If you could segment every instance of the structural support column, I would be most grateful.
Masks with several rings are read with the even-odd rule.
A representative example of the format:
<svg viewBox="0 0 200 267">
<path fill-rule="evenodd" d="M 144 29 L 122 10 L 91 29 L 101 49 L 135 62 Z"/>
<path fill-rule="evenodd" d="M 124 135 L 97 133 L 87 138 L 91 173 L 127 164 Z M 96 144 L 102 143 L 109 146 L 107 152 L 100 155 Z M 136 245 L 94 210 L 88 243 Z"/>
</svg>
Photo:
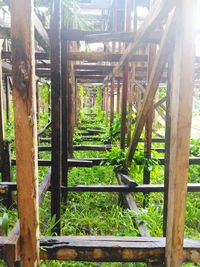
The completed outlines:
<svg viewBox="0 0 200 267">
<path fill-rule="evenodd" d="M 20 227 L 21 245 L 22 266 L 39 266 L 39 218 L 38 179 L 37 175 L 38 171 L 37 160 L 37 136 L 36 113 L 36 99 L 35 76 L 34 43 L 34 30 L 33 15 L 34 9 L 33 4 L 33 0 L 21 0 L 17 1 L 11 0 L 11 20 L 12 42 L 13 83 L 13 94 L 14 106 L 15 128 L 16 150 L 17 179 L 18 197 L 18 207 Z"/>
<path fill-rule="evenodd" d="M 168 206 L 167 228 L 166 245 L 166 267 L 181 267 L 183 262 L 183 243 L 184 239 L 185 217 L 186 205 L 187 183 L 189 160 L 189 144 L 192 113 L 192 105 L 194 82 L 194 61 L 195 21 L 195 16 L 196 0 L 185 0 L 177 3 L 177 22 L 174 55 L 174 64 L 172 74 L 171 108 L 171 122 L 170 145 L 169 168 L 169 183 Z"/>
<path fill-rule="evenodd" d="M 51 88 L 52 120 L 52 163 L 51 186 L 51 210 L 52 216 L 56 216 L 56 220 L 57 224 L 54 228 L 54 232 L 60 235 L 60 213 L 61 185 L 62 172 L 61 163 L 62 158 L 61 145 L 61 0 L 52 0 L 52 8 L 51 27 L 50 31 L 51 57 Z"/>
<path fill-rule="evenodd" d="M 129 60 L 127 59 L 124 64 L 123 69 L 123 81 L 122 96 L 121 115 L 121 132 L 120 145 L 121 149 L 124 149 L 125 147 L 125 139 L 127 128 L 126 122 L 127 106 L 127 99 L 129 83 Z M 125 31 L 130 31 L 131 29 L 131 17 L 132 5 L 132 1 L 130 0 L 126 0 L 125 5 Z"/>
</svg>

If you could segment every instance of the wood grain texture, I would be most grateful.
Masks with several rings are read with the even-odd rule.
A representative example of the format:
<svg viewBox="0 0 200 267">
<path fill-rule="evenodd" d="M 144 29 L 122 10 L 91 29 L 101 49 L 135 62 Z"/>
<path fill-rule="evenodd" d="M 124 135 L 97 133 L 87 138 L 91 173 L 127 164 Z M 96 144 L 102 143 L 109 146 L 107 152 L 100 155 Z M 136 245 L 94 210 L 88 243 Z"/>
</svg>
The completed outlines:
<svg viewBox="0 0 200 267">
<path fill-rule="evenodd" d="M 192 112 L 192 106 L 194 83 L 194 63 L 195 49 L 194 45 L 195 33 L 195 17 L 196 1 L 186 0 L 178 3 L 176 8 L 177 10 L 177 19 L 176 34 L 172 75 L 171 106 L 171 120 L 170 143 L 169 168 L 169 184 L 167 227 L 166 262 L 166 267 L 181 267 L 183 262 L 183 246 L 185 222 L 186 200 L 187 186 L 188 168 L 189 164 L 188 160 L 189 152 L 189 145 L 191 124 Z"/>
<path fill-rule="evenodd" d="M 22 262 L 24 266 L 39 266 L 39 225 L 38 186 L 38 179 L 37 174 L 38 170 L 37 163 L 37 137 L 36 114 L 36 99 L 35 76 L 34 45 L 33 3 L 33 1 L 25 0 L 13 1 L 11 3 L 11 20 L 12 42 L 13 83 L 13 91 L 15 126 L 16 151 L 17 171 L 18 199 L 18 207 L 20 227 L 21 243 L 21 252 Z"/>
</svg>

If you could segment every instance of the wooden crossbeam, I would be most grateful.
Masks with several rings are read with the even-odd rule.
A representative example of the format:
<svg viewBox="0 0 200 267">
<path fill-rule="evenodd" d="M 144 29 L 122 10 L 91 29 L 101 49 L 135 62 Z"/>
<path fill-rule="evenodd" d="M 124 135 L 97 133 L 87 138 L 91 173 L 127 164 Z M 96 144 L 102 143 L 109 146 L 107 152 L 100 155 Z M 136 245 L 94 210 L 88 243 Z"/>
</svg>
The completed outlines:
<svg viewBox="0 0 200 267">
<path fill-rule="evenodd" d="M 171 42 L 173 42 L 174 34 L 174 29 L 173 25 L 175 22 L 175 16 L 173 13 L 169 18 L 162 38 L 159 50 L 157 53 L 151 74 L 149 80 L 144 98 L 141 108 L 139 112 L 138 117 L 132 138 L 129 148 L 128 154 L 127 157 L 127 165 L 131 165 L 132 160 L 141 134 L 148 115 L 149 111 L 152 106 L 153 100 L 157 90 L 166 62 L 168 56 L 171 49 Z"/>
<path fill-rule="evenodd" d="M 49 38 L 48 33 L 44 27 L 41 21 L 37 15 L 38 14 L 34 13 L 34 23 L 36 31 L 36 37 L 39 42 L 44 49 L 48 51 L 50 46 L 50 42 Z"/>
<path fill-rule="evenodd" d="M 115 62 L 119 61 L 122 55 L 122 54 L 117 53 L 103 52 L 67 52 L 66 57 L 67 60 L 74 61 L 80 61 L 97 62 L 102 61 Z M 130 57 L 131 62 L 132 61 L 147 61 L 147 56 L 145 55 L 134 55 Z"/>
<path fill-rule="evenodd" d="M 144 193 L 163 193 L 165 189 L 164 185 L 162 184 L 152 184 L 136 185 L 136 183 L 130 178 L 129 177 L 130 182 L 128 182 L 124 180 L 121 181 L 126 184 L 122 185 L 101 185 L 97 184 L 93 185 L 81 185 L 71 186 L 67 187 L 61 186 L 61 190 L 65 191 L 74 192 L 123 192 Z M 0 182 L 0 194 L 3 194 L 7 192 L 7 190 L 13 191 L 17 191 L 17 186 L 16 182 Z M 200 184 L 196 183 L 188 183 L 187 186 L 187 192 L 200 192 Z M 50 183 L 49 181 L 48 188 L 50 188 Z M 44 189 L 40 191 L 44 192 Z"/>
<path fill-rule="evenodd" d="M 132 55 L 135 54 L 138 49 L 148 38 L 150 34 L 154 31 L 156 27 L 160 27 L 160 23 L 162 23 L 167 18 L 169 10 L 170 11 L 175 4 L 174 0 L 162 0 L 164 1 L 159 1 L 159 3 L 156 2 L 149 13 L 145 20 L 142 24 L 138 31 L 134 41 L 134 43 L 129 44 L 125 51 L 120 59 L 119 63 L 114 69 L 112 75 L 113 75 L 116 76 L 126 60 Z M 111 75 L 109 75 L 106 80 L 110 80 L 111 76 Z"/>
<path fill-rule="evenodd" d="M 40 240 L 41 251 L 40 258 L 46 260 L 51 259 L 74 261 L 83 261 L 106 262 L 145 262 L 156 259 L 160 260 L 164 260 L 165 242 L 165 238 L 139 237 L 123 237 L 101 236 L 74 237 L 66 236 L 61 237 L 47 237 Z M 188 261 L 200 262 L 200 242 L 197 240 L 185 239 L 184 246 L 184 255 L 183 260 Z"/>
</svg>

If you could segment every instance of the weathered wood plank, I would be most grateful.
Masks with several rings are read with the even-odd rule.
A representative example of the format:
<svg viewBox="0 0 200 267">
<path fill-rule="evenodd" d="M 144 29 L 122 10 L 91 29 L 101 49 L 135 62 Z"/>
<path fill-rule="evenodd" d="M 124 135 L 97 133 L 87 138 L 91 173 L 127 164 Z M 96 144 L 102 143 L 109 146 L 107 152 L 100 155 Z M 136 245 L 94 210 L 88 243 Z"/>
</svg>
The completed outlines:
<svg viewBox="0 0 200 267">
<path fill-rule="evenodd" d="M 147 87 L 145 95 L 138 117 L 132 138 L 127 157 L 127 164 L 130 165 L 139 140 L 141 134 L 149 112 L 152 106 L 153 100 L 157 90 L 162 73 L 165 66 L 166 60 L 171 48 L 171 42 L 173 41 L 174 35 L 174 28 L 173 26 L 175 21 L 175 17 L 173 13 L 169 18 L 162 38 L 160 47 L 158 52 L 157 53 L 156 57 Z"/>
<path fill-rule="evenodd" d="M 5 263 L 10 264 L 10 266 L 13 266 L 13 263 L 20 260 L 21 255 L 20 252 L 20 233 L 19 220 L 15 225 L 11 232 L 9 233 L 8 237 L 6 237 L 5 243 L 3 247 L 3 259 L 7 262 Z M 40 206 L 42 202 L 46 192 L 47 192 L 50 186 L 51 174 L 51 170 L 49 170 L 46 175 L 42 181 L 39 186 L 39 204 Z M 13 190 L 16 189 L 17 185 L 16 183 L 10 183 L 7 185 L 12 187 L 9 189 Z"/>
<path fill-rule="evenodd" d="M 22 257 L 22 262 L 24 266 L 39 266 L 39 218 L 38 195 L 37 161 L 37 138 L 36 115 L 36 99 L 35 76 L 34 45 L 33 1 L 25 0 L 20 0 L 18 1 L 11 1 L 11 21 L 12 43 L 13 83 L 14 114 L 15 120 L 16 155 L 17 163 L 17 180 L 19 192 L 18 193 L 18 208 L 20 223 L 21 253 Z M 25 183 L 27 187 L 23 187 Z"/>
<path fill-rule="evenodd" d="M 64 260 L 71 261 L 83 261 L 106 262 L 146 262 L 149 260 L 153 260 L 157 259 L 162 260 L 164 259 L 165 243 L 165 238 L 129 237 L 112 237 L 104 236 L 100 237 L 98 236 L 76 237 L 64 236 L 62 237 L 47 237 L 40 240 L 41 249 L 40 258 L 45 260 L 50 259 Z M 185 239 L 184 246 L 184 261 L 195 261 L 196 263 L 200 261 L 200 242 L 196 240 Z"/>
<path fill-rule="evenodd" d="M 61 198 L 61 193 L 60 189 L 62 176 L 62 170 L 61 166 L 62 164 L 61 135 L 61 73 L 61 1 L 59 0 L 58 1 L 54 0 L 52 3 L 52 7 L 50 36 L 51 56 L 51 101 L 52 105 L 51 114 L 52 121 L 51 126 L 51 140 L 52 152 L 51 154 L 52 158 L 52 162 L 51 195 L 51 213 L 52 217 L 56 215 L 56 223 L 54 231 L 59 235 L 61 230 L 60 220 L 61 210 L 60 204 Z"/>
<path fill-rule="evenodd" d="M 195 17 L 197 5 L 195 1 L 186 0 L 177 3 L 177 16 L 176 33 L 172 74 L 171 108 L 171 115 L 170 144 L 169 167 L 169 182 L 168 207 L 167 224 L 166 247 L 166 253 L 165 258 L 167 267 L 182 267 L 184 255 L 183 248 L 185 221 L 186 204 L 187 182 L 189 161 L 188 163 L 190 134 L 192 114 L 192 106 L 194 83 L 194 64 L 195 48 L 194 44 L 195 32 Z"/>
</svg>

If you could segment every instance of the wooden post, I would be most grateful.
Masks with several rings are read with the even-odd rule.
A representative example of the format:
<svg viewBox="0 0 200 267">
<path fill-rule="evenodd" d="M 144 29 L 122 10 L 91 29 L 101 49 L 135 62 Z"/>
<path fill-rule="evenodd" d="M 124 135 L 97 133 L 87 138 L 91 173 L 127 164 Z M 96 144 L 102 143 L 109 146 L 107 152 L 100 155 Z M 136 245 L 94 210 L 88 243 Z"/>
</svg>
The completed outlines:
<svg viewBox="0 0 200 267">
<path fill-rule="evenodd" d="M 40 116 L 39 117 L 40 111 L 40 105 L 39 100 L 40 102 L 39 98 L 40 100 L 39 93 L 39 80 L 37 80 L 36 83 L 36 103 L 37 111 L 36 115 L 37 119 L 37 124 L 39 124 L 39 120 Z"/>
<path fill-rule="evenodd" d="M 127 165 L 131 165 L 134 154 L 136 150 L 139 139 L 146 121 L 148 113 L 152 106 L 153 101 L 161 78 L 166 61 L 171 50 L 171 42 L 173 41 L 174 35 L 174 29 L 173 24 L 175 20 L 174 13 L 172 13 L 172 14 L 168 19 L 165 30 L 163 34 L 159 50 L 157 52 L 150 78 L 142 105 L 139 111 L 135 128 L 129 148 L 128 154 L 127 157 Z"/>
<path fill-rule="evenodd" d="M 169 166 L 170 146 L 170 129 L 171 124 L 170 105 L 171 88 L 172 74 L 172 52 L 168 61 L 167 83 L 167 92 L 166 107 L 166 111 L 165 130 L 165 164 L 164 183 L 164 189 L 165 187 L 164 194 L 163 214 L 163 236 L 167 237 L 166 236 L 167 217 L 168 203 L 168 198 L 169 178 Z"/>
<path fill-rule="evenodd" d="M 110 130 L 111 140 L 112 138 L 112 125 L 114 118 L 114 77 L 111 78 L 110 94 Z"/>
<path fill-rule="evenodd" d="M 67 186 L 68 182 L 67 177 L 68 179 L 68 165 L 67 161 L 68 155 L 68 113 L 67 92 L 67 64 L 65 56 L 66 52 L 67 45 L 65 41 L 63 39 L 62 42 L 62 58 L 61 56 L 62 62 L 62 184 L 63 186 Z M 63 199 L 66 201 L 67 196 L 67 192 L 62 192 Z"/>
<path fill-rule="evenodd" d="M 10 93 L 8 81 L 8 77 L 6 75 L 5 78 L 5 85 L 6 101 L 6 117 L 8 123 L 10 120 Z"/>
<path fill-rule="evenodd" d="M 121 112 L 120 111 L 120 78 L 118 78 L 117 81 L 117 113 Z"/>
<path fill-rule="evenodd" d="M 174 64 L 172 74 L 171 110 L 171 123 L 170 144 L 169 167 L 169 184 L 168 207 L 166 246 L 166 267 L 181 267 L 183 262 L 183 246 L 185 221 L 186 201 L 189 158 L 189 145 L 192 111 L 192 106 L 194 83 L 194 59 L 195 51 L 194 47 L 195 33 L 195 28 L 196 0 L 187 0 L 183 1 L 177 2 L 177 21 L 174 54 Z"/>
<path fill-rule="evenodd" d="M 16 152 L 18 197 L 18 207 L 20 227 L 21 247 L 21 258 L 23 266 L 39 266 L 39 228 L 38 185 L 38 179 L 37 174 L 38 170 L 37 159 L 37 136 L 36 113 L 36 99 L 35 76 L 34 43 L 34 32 L 33 15 L 34 9 L 33 4 L 33 0 L 20 0 L 18 1 L 11 1 L 11 21 L 12 43 L 13 82 L 13 91 L 15 126 Z"/>
<path fill-rule="evenodd" d="M 60 212 L 61 184 L 62 171 L 61 164 L 61 159 L 62 155 L 61 150 L 61 92 L 61 30 L 61 0 L 52 0 L 52 9 L 51 26 L 50 33 L 51 55 L 51 87 L 52 119 L 52 162 L 51 185 L 51 212 L 52 216 L 56 216 L 56 220 L 57 224 L 54 228 L 56 234 L 60 235 Z"/>
<path fill-rule="evenodd" d="M 127 99 L 129 83 L 129 60 L 127 59 L 124 64 L 123 69 L 123 80 L 122 97 L 121 116 L 121 132 L 120 145 L 121 149 L 124 149 L 125 147 L 125 139 L 127 128 L 126 122 L 127 106 Z M 132 5 L 132 1 L 130 0 L 126 0 L 125 5 L 125 31 L 130 31 L 131 29 L 131 17 Z"/>
<path fill-rule="evenodd" d="M 146 123 L 145 128 L 145 134 L 144 149 L 144 153 L 146 158 L 149 159 L 151 158 L 151 154 L 152 138 L 152 134 L 153 116 L 154 109 L 153 106 L 153 102 L 152 105 L 150 109 L 148 114 Z M 148 80 L 150 79 L 150 75 L 153 68 L 153 65 L 154 59 L 156 56 L 156 45 L 152 44 L 150 44 L 149 48 L 149 52 L 148 71 Z M 150 182 L 150 171 L 149 171 L 146 169 L 144 169 L 143 178 L 143 183 L 145 184 L 149 184 Z M 148 200 L 148 194 L 145 194 L 145 196 L 146 196 L 143 204 L 144 206 L 147 204 Z"/>
<path fill-rule="evenodd" d="M 3 147 L 2 154 L 3 152 L 2 159 L 2 163 L 3 161 L 2 168 L 2 181 L 5 182 L 10 182 L 12 181 L 11 170 L 11 152 L 10 145 L 9 141 L 4 141 L 3 143 Z M 13 203 L 12 198 L 12 192 L 9 188 L 7 194 L 5 201 L 5 205 L 8 207 L 6 208 L 10 208 Z"/>
<path fill-rule="evenodd" d="M 3 101 L 3 89 L 2 72 L 2 68 L 1 51 L 1 46 L 0 48 L 0 141 L 2 145 L 5 138 L 4 123 L 4 118 Z M 1 45 L 1 42 L 0 44 Z"/>
<path fill-rule="evenodd" d="M 105 106 L 106 120 L 106 126 L 108 126 L 108 105 L 109 101 L 108 103 L 109 99 L 109 87 L 108 84 L 105 88 Z"/>
</svg>

